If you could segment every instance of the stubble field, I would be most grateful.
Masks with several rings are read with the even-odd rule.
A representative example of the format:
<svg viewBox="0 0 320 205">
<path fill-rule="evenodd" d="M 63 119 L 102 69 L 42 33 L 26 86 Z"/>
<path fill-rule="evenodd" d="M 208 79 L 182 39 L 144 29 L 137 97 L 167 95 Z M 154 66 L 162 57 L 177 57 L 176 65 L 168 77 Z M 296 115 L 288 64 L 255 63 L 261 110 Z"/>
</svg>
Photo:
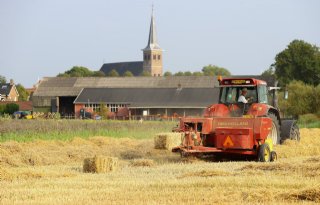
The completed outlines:
<svg viewBox="0 0 320 205">
<path fill-rule="evenodd" d="M 320 204 L 320 129 L 303 129 L 301 131 L 301 142 L 287 141 L 283 145 L 275 147 L 279 158 L 278 162 L 268 163 L 260 163 L 252 161 L 225 161 L 219 162 L 207 160 L 192 159 L 186 160 L 168 150 L 155 150 L 152 136 L 143 139 L 121 138 L 113 138 L 102 136 L 83 138 L 77 137 L 67 140 L 37 140 L 26 142 L 7 141 L 0 144 L 0 204 L 301 204 Z M 96 155 L 110 156 L 119 158 L 119 168 L 114 172 L 102 174 L 83 173 L 82 167 L 83 159 Z"/>
</svg>

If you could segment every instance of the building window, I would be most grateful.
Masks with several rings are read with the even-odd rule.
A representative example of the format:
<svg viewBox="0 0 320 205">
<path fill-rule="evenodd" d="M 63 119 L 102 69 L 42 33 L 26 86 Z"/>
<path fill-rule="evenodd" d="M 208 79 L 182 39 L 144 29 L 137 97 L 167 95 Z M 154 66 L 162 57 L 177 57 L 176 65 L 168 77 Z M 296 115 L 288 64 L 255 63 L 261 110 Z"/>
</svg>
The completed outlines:
<svg viewBox="0 0 320 205">
<path fill-rule="evenodd" d="M 147 60 L 147 55 L 144 55 L 144 60 Z"/>
<path fill-rule="evenodd" d="M 153 55 L 153 60 L 156 60 L 156 55 Z"/>
<path fill-rule="evenodd" d="M 150 60 L 150 55 L 147 55 L 147 60 Z"/>
<path fill-rule="evenodd" d="M 123 104 L 107 104 L 108 109 L 112 112 L 118 112 L 119 108 L 127 107 L 127 105 Z"/>
<path fill-rule="evenodd" d="M 95 112 L 99 112 L 100 110 L 100 104 L 85 104 L 85 108 L 93 108 L 91 109 Z"/>
<path fill-rule="evenodd" d="M 161 58 L 160 54 L 159 56 L 158 54 L 158 60 L 162 59 Z"/>
<path fill-rule="evenodd" d="M 123 107 L 127 107 L 127 105 L 125 104 L 106 104 L 105 106 L 107 107 L 109 111 L 114 112 L 118 112 L 118 109 Z M 99 112 L 100 110 L 100 104 L 85 104 L 85 108 L 92 108 L 94 112 Z"/>
</svg>

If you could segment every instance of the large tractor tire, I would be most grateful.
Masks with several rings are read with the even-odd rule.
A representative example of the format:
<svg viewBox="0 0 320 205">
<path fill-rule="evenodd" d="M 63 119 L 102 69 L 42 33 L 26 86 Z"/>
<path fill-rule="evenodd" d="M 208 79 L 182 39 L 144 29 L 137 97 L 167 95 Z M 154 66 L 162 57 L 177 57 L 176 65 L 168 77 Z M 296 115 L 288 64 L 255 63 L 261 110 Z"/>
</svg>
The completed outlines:
<svg viewBox="0 0 320 205">
<path fill-rule="evenodd" d="M 268 136 L 267 137 L 267 138 L 271 138 L 273 143 L 273 145 L 280 144 L 281 140 L 280 133 L 280 128 L 279 121 L 275 114 L 271 113 L 268 113 L 268 117 L 272 119 L 272 127 Z"/>
<path fill-rule="evenodd" d="M 260 145 L 258 152 L 258 161 L 263 162 L 270 162 L 271 160 L 271 151 L 269 145 L 265 143 L 265 144 Z"/>
<path fill-rule="evenodd" d="M 287 139 L 295 140 L 300 141 L 300 133 L 298 125 L 297 125 L 295 120 L 282 120 L 281 129 L 281 141 L 283 141 Z"/>
</svg>

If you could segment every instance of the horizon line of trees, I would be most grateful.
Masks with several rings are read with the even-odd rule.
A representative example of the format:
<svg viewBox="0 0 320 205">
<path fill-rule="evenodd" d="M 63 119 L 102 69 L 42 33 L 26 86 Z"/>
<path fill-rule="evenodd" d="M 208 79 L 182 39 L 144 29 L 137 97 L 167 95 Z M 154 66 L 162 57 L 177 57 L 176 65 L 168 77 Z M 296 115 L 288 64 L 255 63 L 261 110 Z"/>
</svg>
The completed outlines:
<svg viewBox="0 0 320 205">
<path fill-rule="evenodd" d="M 56 77 L 132 77 L 135 75 L 130 71 L 126 71 L 121 75 L 118 73 L 116 69 L 112 69 L 109 73 L 105 74 L 104 72 L 100 71 L 92 71 L 88 68 L 81 66 L 75 66 L 68 70 L 63 73 L 59 73 Z M 215 76 L 219 75 L 226 76 L 230 76 L 231 74 L 229 70 L 225 68 L 214 65 L 208 64 L 210 65 L 205 66 L 199 71 L 192 72 L 190 71 L 179 71 L 175 73 L 168 71 L 164 73 L 164 76 Z M 143 71 L 139 76 L 151 76 L 151 73 L 147 71 Z"/>
</svg>

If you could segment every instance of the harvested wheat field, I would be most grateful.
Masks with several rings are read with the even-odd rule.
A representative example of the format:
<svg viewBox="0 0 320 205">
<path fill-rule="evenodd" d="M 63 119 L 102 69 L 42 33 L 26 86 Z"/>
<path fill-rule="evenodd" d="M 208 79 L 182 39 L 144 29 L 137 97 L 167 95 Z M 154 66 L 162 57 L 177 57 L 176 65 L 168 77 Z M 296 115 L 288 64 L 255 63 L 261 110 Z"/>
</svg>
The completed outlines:
<svg viewBox="0 0 320 205">
<path fill-rule="evenodd" d="M 252 161 L 231 161 L 215 162 L 197 159 L 185 160 L 167 150 L 154 149 L 154 140 L 150 138 L 139 140 L 122 138 L 118 139 L 103 137 L 93 137 L 85 139 L 75 137 L 72 141 L 40 141 L 21 143 L 12 141 L 0 143 L 0 204 L 7 204 L 163 204 L 316 204 L 320 204 L 320 129 L 301 129 L 301 142 L 286 141 L 283 145 L 275 147 L 279 160 L 271 163 L 260 163 Z M 93 160 L 95 156 L 102 156 L 117 159 L 116 168 L 104 173 L 84 173 L 83 168 L 85 159 L 89 158 Z"/>
</svg>

